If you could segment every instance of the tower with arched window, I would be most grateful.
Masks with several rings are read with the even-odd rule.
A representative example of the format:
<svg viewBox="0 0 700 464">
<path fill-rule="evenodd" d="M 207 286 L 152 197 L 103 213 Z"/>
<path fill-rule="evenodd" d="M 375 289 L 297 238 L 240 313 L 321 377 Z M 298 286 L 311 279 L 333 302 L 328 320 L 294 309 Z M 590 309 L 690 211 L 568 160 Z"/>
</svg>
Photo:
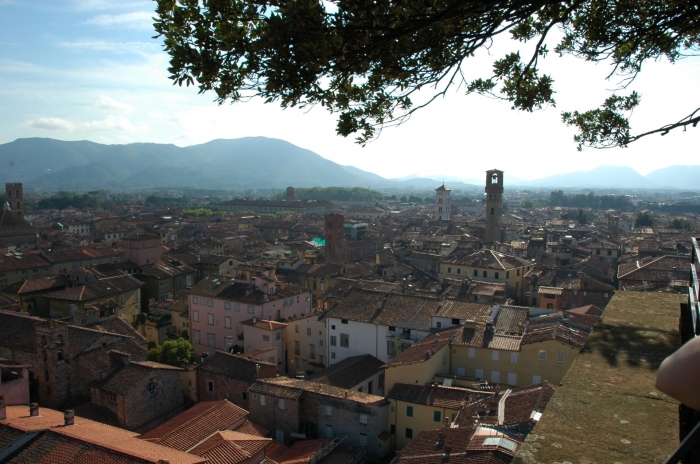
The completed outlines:
<svg viewBox="0 0 700 464">
<path fill-rule="evenodd" d="M 504 190 L 503 183 L 503 171 L 495 169 L 486 172 L 486 184 L 485 188 L 486 198 L 486 208 L 485 212 L 486 220 L 485 243 L 492 243 L 501 240 L 501 225 L 502 203 L 502 195 Z"/>
<path fill-rule="evenodd" d="M 16 212 L 20 215 L 24 214 L 23 213 L 23 183 L 6 183 L 6 200 L 9 205 L 11 210 Z"/>
<path fill-rule="evenodd" d="M 451 220 L 451 189 L 446 187 L 443 182 L 443 185 L 439 187 L 435 190 L 436 194 L 435 217 L 436 220 Z"/>
</svg>

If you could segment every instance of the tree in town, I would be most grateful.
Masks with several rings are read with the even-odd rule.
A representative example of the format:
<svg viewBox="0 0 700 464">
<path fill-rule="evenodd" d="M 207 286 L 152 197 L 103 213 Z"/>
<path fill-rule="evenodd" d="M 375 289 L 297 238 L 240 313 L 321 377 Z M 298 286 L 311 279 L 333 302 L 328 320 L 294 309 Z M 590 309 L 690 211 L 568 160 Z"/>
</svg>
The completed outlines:
<svg viewBox="0 0 700 464">
<path fill-rule="evenodd" d="M 672 229 L 692 231 L 693 229 L 691 224 L 687 221 L 679 218 L 675 218 L 669 222 L 668 227 Z"/>
<path fill-rule="evenodd" d="M 611 62 L 610 77 L 620 77 L 622 85 L 596 109 L 562 112 L 563 123 L 576 127 L 578 147 L 623 147 L 644 136 L 697 125 L 700 120 L 700 108 L 679 120 L 644 133 L 632 134 L 628 116 L 640 102 L 640 94 L 627 89 L 647 61 L 665 58 L 672 63 L 697 51 L 700 40 L 700 7 L 681 0 L 570 0 L 566 1 L 472 0 L 317 0 L 293 1 L 231 0 L 158 0 L 154 27 L 170 57 L 170 78 L 179 85 L 198 85 L 200 92 L 214 91 L 218 103 L 259 97 L 284 107 L 320 105 L 338 116 L 337 131 L 342 136 L 355 135 L 361 144 L 377 136 L 382 127 L 404 121 L 415 111 L 443 95 L 451 88 L 462 86 L 467 92 L 488 95 L 510 102 L 513 109 L 530 112 L 555 103 L 554 78 L 541 72 L 540 64 L 552 51 L 559 56 L 570 55 L 592 62 Z M 494 60 L 491 74 L 473 79 L 465 62 L 502 35 L 532 49 L 529 53 L 512 52 Z M 423 102 L 416 92 L 426 88 L 430 96 Z M 557 33 L 561 36 L 551 51 L 547 45 Z"/>
<path fill-rule="evenodd" d="M 648 211 L 643 211 L 638 214 L 635 220 L 635 227 L 652 227 L 654 224 L 654 219 Z"/>
<path fill-rule="evenodd" d="M 190 363 L 196 362 L 197 358 L 196 354 L 192 346 L 188 341 L 181 338 L 167 340 L 162 344 L 150 349 L 148 355 L 148 360 L 179 367 L 183 361 L 186 360 Z"/>
</svg>

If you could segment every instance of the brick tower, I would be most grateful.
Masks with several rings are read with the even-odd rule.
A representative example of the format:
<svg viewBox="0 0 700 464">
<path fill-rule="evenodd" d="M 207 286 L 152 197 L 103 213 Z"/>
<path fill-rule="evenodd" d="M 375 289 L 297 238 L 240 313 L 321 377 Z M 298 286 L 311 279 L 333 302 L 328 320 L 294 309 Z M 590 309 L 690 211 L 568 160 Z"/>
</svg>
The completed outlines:
<svg viewBox="0 0 700 464">
<path fill-rule="evenodd" d="M 343 262 L 342 244 L 344 239 L 344 216 L 340 214 L 330 214 L 325 216 L 325 261 L 328 263 L 334 263 L 339 264 Z"/>
<path fill-rule="evenodd" d="M 503 171 L 494 169 L 486 172 L 486 184 L 485 191 L 487 196 L 485 213 L 486 219 L 485 243 L 492 243 L 501 240 L 501 221 L 503 185 Z"/>
<path fill-rule="evenodd" d="M 9 204 L 11 210 L 16 212 L 21 215 L 23 214 L 23 183 L 6 183 L 6 200 Z"/>
</svg>

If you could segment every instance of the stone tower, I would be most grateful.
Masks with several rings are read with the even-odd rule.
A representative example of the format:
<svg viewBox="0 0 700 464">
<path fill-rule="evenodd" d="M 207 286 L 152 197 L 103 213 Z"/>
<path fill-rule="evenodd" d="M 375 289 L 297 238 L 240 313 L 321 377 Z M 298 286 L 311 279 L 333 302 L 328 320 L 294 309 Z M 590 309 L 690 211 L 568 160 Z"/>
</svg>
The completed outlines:
<svg viewBox="0 0 700 464">
<path fill-rule="evenodd" d="M 294 187 L 287 187 L 286 192 L 286 201 L 288 202 L 295 201 L 295 191 Z"/>
<path fill-rule="evenodd" d="M 70 366 L 65 359 L 68 353 L 68 325 L 64 322 L 52 320 L 47 320 L 36 325 L 37 358 L 36 375 L 38 386 L 39 402 L 43 405 L 53 408 L 57 408 L 70 398 L 69 386 L 70 382 Z"/>
<path fill-rule="evenodd" d="M 443 182 L 443 185 L 435 190 L 436 194 L 435 216 L 436 220 L 451 220 L 451 189 L 446 187 Z"/>
<path fill-rule="evenodd" d="M 486 207 L 485 214 L 486 218 L 485 243 L 492 243 L 501 240 L 501 224 L 502 202 L 502 195 L 504 190 L 503 183 L 503 171 L 494 169 L 486 172 L 486 184 L 485 188 L 486 196 Z"/>
<path fill-rule="evenodd" d="M 342 244 L 344 239 L 344 216 L 340 214 L 330 214 L 325 216 L 325 261 L 328 263 L 334 263 L 339 264 L 343 262 Z"/>
<path fill-rule="evenodd" d="M 9 204 L 11 210 L 16 212 L 21 215 L 23 214 L 23 183 L 6 183 L 6 200 Z"/>
</svg>

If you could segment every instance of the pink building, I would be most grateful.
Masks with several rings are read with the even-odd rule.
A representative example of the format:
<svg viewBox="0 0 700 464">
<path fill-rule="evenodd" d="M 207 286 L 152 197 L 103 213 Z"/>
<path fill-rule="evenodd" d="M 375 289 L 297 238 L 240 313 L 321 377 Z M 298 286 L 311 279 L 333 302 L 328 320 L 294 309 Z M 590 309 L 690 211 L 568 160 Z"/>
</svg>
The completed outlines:
<svg viewBox="0 0 700 464">
<path fill-rule="evenodd" d="M 285 321 L 291 317 L 309 313 L 311 309 L 311 295 L 309 291 L 277 281 L 274 270 L 269 270 L 264 274 L 244 280 L 221 276 L 210 277 L 201 281 L 191 289 L 188 298 L 190 323 L 193 347 L 198 355 L 222 350 L 243 353 L 277 347 L 278 371 L 284 372 L 284 333 Z"/>
<path fill-rule="evenodd" d="M 2 401 L 7 405 L 24 405 L 29 404 L 30 400 L 29 381 L 29 376 L 28 372 L 29 364 L 22 364 L 2 358 L 0 358 L 0 401 Z"/>
<path fill-rule="evenodd" d="M 162 256 L 161 239 L 157 236 L 141 235 L 137 237 L 123 237 L 124 249 L 124 259 L 137 264 L 140 266 L 161 261 Z"/>
</svg>

